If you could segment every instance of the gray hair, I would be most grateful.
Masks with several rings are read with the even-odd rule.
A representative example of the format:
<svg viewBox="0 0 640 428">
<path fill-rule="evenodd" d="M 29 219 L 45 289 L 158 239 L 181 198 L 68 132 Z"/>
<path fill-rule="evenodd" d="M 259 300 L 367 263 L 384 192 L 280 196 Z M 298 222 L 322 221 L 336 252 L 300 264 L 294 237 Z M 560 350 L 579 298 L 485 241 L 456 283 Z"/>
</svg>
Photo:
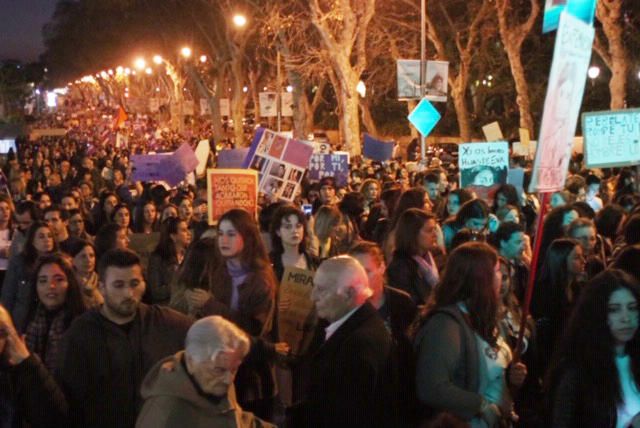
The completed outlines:
<svg viewBox="0 0 640 428">
<path fill-rule="evenodd" d="M 190 327 L 185 340 L 185 353 L 197 362 L 201 362 L 215 359 L 218 353 L 223 352 L 239 352 L 243 358 L 248 354 L 250 346 L 250 340 L 248 335 L 234 324 L 219 316 L 208 316 L 197 321 Z"/>
<path fill-rule="evenodd" d="M 343 296 L 348 288 L 354 289 L 355 295 L 355 303 L 360 304 L 370 297 L 373 293 L 369 286 L 368 276 L 360 263 L 354 258 L 348 255 L 342 255 L 333 257 L 322 262 L 318 270 L 322 272 L 327 282 L 336 284 L 335 292 Z"/>
</svg>

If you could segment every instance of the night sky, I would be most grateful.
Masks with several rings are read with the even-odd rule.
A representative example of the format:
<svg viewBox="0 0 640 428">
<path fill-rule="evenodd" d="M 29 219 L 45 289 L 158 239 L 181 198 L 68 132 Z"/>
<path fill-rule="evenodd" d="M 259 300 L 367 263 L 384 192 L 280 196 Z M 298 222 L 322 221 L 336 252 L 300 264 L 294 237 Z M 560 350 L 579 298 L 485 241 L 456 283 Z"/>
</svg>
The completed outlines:
<svg viewBox="0 0 640 428">
<path fill-rule="evenodd" d="M 39 55 L 43 52 L 42 33 L 42 26 L 50 20 L 57 0 L 0 0 L 0 60 L 15 59 L 27 62 L 37 60 Z"/>
</svg>

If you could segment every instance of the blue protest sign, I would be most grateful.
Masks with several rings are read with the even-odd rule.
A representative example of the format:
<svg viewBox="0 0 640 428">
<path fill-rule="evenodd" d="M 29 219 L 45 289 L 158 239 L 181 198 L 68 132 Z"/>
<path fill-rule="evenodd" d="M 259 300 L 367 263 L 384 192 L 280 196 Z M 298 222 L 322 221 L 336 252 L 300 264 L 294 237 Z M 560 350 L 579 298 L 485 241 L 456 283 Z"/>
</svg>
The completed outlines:
<svg viewBox="0 0 640 428">
<path fill-rule="evenodd" d="M 425 137 L 429 135 L 435 126 L 439 121 L 441 117 L 440 113 L 437 110 L 426 98 L 423 98 L 413 111 L 409 114 L 408 119 L 413 126 Z"/>
<path fill-rule="evenodd" d="M 163 179 L 162 169 L 160 166 L 164 156 L 156 154 L 151 154 L 149 155 L 132 155 L 130 160 L 133 166 L 132 169 L 132 179 L 135 181 L 157 181 Z"/>
<path fill-rule="evenodd" d="M 597 0 L 546 0 L 543 22 L 543 28 L 542 32 L 545 33 L 558 29 L 561 12 L 565 10 L 570 14 L 576 17 L 587 24 L 592 25 L 595 14 Z"/>
<path fill-rule="evenodd" d="M 386 142 L 378 140 L 369 135 L 365 133 L 364 136 L 364 140 L 363 155 L 368 158 L 377 161 L 383 162 L 391 159 L 393 154 L 394 144 L 393 142 Z"/>
<path fill-rule="evenodd" d="M 308 178 L 311 180 L 319 180 L 324 177 L 334 177 L 337 186 L 346 186 L 348 182 L 349 170 L 349 152 L 335 152 L 331 154 L 313 154 L 310 160 L 308 171 Z"/>
<path fill-rule="evenodd" d="M 640 109 L 628 109 L 624 110 L 582 113 L 582 129 L 584 137 L 584 150 L 586 166 L 590 168 L 605 168 L 634 165 L 640 164 Z"/>
<path fill-rule="evenodd" d="M 241 148 L 239 149 L 234 149 L 222 150 L 218 152 L 217 163 L 217 168 L 241 168 L 249 150 L 248 148 Z"/>
</svg>

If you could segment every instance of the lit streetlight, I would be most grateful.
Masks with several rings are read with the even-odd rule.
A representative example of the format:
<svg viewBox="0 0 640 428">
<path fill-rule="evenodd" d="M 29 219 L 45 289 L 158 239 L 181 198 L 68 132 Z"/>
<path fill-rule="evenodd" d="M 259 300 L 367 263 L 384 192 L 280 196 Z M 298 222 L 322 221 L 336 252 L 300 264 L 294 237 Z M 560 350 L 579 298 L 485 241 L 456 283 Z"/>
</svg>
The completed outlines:
<svg viewBox="0 0 640 428">
<path fill-rule="evenodd" d="M 365 84 L 361 79 L 356 86 L 356 90 L 360 95 L 360 96 L 364 98 L 366 95 L 366 88 Z"/>
<path fill-rule="evenodd" d="M 591 66 L 588 70 L 588 77 L 592 79 L 596 79 L 600 74 L 600 68 L 596 66 Z"/>
<path fill-rule="evenodd" d="M 138 58 L 134 61 L 134 65 L 136 69 L 141 70 L 145 69 L 146 65 L 146 61 L 142 57 Z"/>
<path fill-rule="evenodd" d="M 207 59 L 207 56 L 205 55 L 201 55 L 199 59 L 201 63 L 206 63 Z"/>
<path fill-rule="evenodd" d="M 293 91 L 293 87 L 290 85 L 289 84 L 286 88 L 286 90 L 288 93 L 292 93 Z"/>
<path fill-rule="evenodd" d="M 190 58 L 192 54 L 192 52 L 191 48 L 187 47 L 183 47 L 181 50 L 181 55 L 185 58 Z"/>
<path fill-rule="evenodd" d="M 160 55 L 154 55 L 153 60 L 154 63 L 158 65 L 160 65 L 162 63 L 163 59 Z"/>
<path fill-rule="evenodd" d="M 243 27 L 247 24 L 247 20 L 245 16 L 241 14 L 237 14 L 233 16 L 232 20 L 234 25 L 239 28 Z"/>
<path fill-rule="evenodd" d="M 147 75 L 151 75 L 152 73 L 152 69 L 149 67 L 148 66 L 145 70 L 145 72 Z"/>
</svg>

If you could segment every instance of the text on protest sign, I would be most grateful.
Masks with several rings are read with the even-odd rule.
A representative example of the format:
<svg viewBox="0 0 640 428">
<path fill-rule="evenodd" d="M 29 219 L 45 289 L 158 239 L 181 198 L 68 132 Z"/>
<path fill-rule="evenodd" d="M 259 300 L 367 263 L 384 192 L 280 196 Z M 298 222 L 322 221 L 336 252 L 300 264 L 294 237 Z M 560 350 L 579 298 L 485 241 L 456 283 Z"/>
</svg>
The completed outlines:
<svg viewBox="0 0 640 428">
<path fill-rule="evenodd" d="M 256 171 L 243 169 L 207 169 L 208 220 L 209 224 L 216 224 L 219 218 L 227 211 L 234 208 L 241 208 L 251 213 L 254 218 L 257 214 L 257 189 L 258 179 Z"/>
<path fill-rule="evenodd" d="M 640 108 L 628 110 L 584 113 L 582 117 L 582 127 L 584 138 L 584 151 L 587 168 L 596 168 L 611 167 L 640 164 Z"/>
<path fill-rule="evenodd" d="M 314 305 L 311 299 L 311 293 L 313 285 L 314 272 L 295 268 L 287 267 L 284 272 L 279 290 L 278 340 L 290 344 L 292 355 L 300 355 L 305 353 L 312 339 L 317 321 Z"/>
<path fill-rule="evenodd" d="M 311 157 L 309 165 L 309 174 L 308 176 L 310 180 L 319 180 L 325 177 L 334 177 L 337 186 L 343 187 L 347 185 L 349 174 L 349 152 L 335 152 L 331 154 L 315 154 Z"/>
</svg>

